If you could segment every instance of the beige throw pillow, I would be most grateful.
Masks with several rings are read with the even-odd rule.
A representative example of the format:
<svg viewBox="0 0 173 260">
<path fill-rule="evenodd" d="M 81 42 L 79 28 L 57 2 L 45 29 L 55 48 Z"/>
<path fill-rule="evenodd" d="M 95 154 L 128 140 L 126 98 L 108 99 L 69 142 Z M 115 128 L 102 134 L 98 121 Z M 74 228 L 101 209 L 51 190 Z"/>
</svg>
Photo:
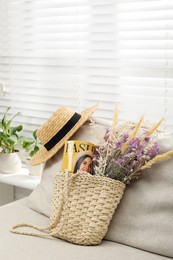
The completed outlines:
<svg viewBox="0 0 173 260">
<path fill-rule="evenodd" d="M 141 179 L 127 187 L 121 202 L 116 211 L 112 220 L 105 238 L 108 240 L 115 241 L 121 243 L 166 256 L 173 257 L 173 157 L 156 164 L 146 171 Z M 161 134 L 158 139 L 159 145 L 161 149 L 161 154 L 173 148 L 173 134 Z"/>
</svg>

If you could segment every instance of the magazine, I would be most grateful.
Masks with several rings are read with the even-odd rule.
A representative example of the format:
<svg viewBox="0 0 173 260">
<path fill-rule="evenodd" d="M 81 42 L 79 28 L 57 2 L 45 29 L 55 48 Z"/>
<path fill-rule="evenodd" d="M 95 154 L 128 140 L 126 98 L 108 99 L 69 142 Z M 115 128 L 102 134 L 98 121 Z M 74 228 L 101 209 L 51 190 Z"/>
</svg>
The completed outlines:
<svg viewBox="0 0 173 260">
<path fill-rule="evenodd" d="M 91 164 L 93 156 L 96 146 L 95 144 L 81 140 L 70 140 L 66 142 L 65 142 L 63 155 L 62 166 L 62 170 L 66 170 L 66 169 L 70 172 L 74 173 L 78 171 L 78 170 L 85 171 L 91 173 Z"/>
</svg>

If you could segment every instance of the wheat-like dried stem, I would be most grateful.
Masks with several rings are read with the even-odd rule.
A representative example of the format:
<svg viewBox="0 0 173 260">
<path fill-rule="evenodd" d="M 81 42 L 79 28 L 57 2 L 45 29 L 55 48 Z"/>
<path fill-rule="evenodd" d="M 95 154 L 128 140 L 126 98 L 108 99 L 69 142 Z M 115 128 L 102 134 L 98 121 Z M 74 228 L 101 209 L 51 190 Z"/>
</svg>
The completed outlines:
<svg viewBox="0 0 173 260">
<path fill-rule="evenodd" d="M 99 125 L 96 124 L 94 120 L 90 118 L 91 123 L 89 124 L 90 126 L 90 131 L 93 136 L 95 136 L 98 141 L 98 143 L 102 143 L 103 137 L 103 135 L 100 129 Z"/>
<path fill-rule="evenodd" d="M 117 126 L 118 120 L 118 106 L 116 105 L 114 112 L 114 114 L 112 126 L 112 131 L 115 132 Z"/>
<path fill-rule="evenodd" d="M 161 119 L 156 123 L 152 126 L 151 127 L 146 135 L 147 136 L 148 136 L 152 135 L 155 130 L 159 127 L 163 120 L 163 118 Z"/>
<path fill-rule="evenodd" d="M 149 168 L 154 164 L 159 161 L 163 159 L 169 158 L 172 154 L 173 156 L 173 150 L 171 150 L 161 155 L 158 155 L 151 160 L 149 161 L 143 166 L 138 170 L 135 172 L 134 172 L 127 177 L 125 178 L 123 182 L 125 183 L 129 183 L 127 182 L 135 178 L 139 178 L 140 174 L 141 176 L 141 171 L 142 171 Z"/>
<path fill-rule="evenodd" d="M 164 159 L 169 158 L 172 154 L 173 156 L 173 150 L 171 150 L 161 155 L 157 155 L 156 157 L 149 161 L 143 166 L 142 166 L 140 170 L 144 170 L 148 168 L 149 168 L 158 161 Z"/>
<path fill-rule="evenodd" d="M 136 135 L 143 120 L 144 116 L 144 114 L 140 119 L 138 123 L 136 125 L 134 129 L 131 134 L 127 140 L 122 146 L 122 153 L 123 153 L 127 150 L 128 146 L 128 144 L 132 138 L 134 138 Z"/>
</svg>

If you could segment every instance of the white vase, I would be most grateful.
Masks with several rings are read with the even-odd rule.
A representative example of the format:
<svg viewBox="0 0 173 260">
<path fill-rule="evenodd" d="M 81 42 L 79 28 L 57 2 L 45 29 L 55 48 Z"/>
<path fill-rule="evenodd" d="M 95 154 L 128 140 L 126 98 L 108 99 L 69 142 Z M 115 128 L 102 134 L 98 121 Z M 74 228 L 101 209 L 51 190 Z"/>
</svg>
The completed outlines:
<svg viewBox="0 0 173 260">
<path fill-rule="evenodd" d="M 1 152 L 0 155 L 0 172 L 3 173 L 9 174 L 18 172 L 21 168 L 21 160 L 19 156 L 19 152 L 17 152 L 6 154 Z"/>
<path fill-rule="evenodd" d="M 29 170 L 29 174 L 33 176 L 41 176 L 44 169 L 45 163 L 42 163 L 38 165 L 33 165 L 35 166 L 31 165 L 30 160 L 31 159 L 27 159 L 26 163 Z"/>
</svg>

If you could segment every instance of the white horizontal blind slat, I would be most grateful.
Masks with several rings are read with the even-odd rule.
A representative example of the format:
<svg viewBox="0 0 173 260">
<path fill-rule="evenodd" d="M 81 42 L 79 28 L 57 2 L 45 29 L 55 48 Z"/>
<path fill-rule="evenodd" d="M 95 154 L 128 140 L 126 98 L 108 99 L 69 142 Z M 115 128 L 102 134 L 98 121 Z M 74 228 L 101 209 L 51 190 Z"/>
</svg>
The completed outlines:
<svg viewBox="0 0 173 260">
<path fill-rule="evenodd" d="M 123 119 L 128 120 L 136 118 L 143 114 L 151 121 L 158 120 L 164 116 L 165 120 L 163 128 L 168 131 L 173 131 L 173 123 L 170 119 L 173 115 L 172 108 L 173 100 L 172 83 L 173 79 L 172 60 L 172 51 L 173 5 L 170 0 L 163 1 L 159 1 L 141 1 L 137 2 L 131 1 L 119 1 L 119 17 L 118 21 L 119 25 L 119 46 L 120 72 L 119 85 L 121 86 L 119 89 L 119 99 L 121 106 L 121 115 Z M 128 114 L 126 110 L 128 106 Z"/>
<path fill-rule="evenodd" d="M 1 39 L 2 53 L 0 61 L 1 71 L 1 79 L 6 82 L 7 92 L 2 98 L 0 96 L 2 113 L 8 105 L 13 107 L 13 114 L 17 111 L 22 111 L 20 118 L 16 119 L 16 124 L 19 120 L 24 124 L 27 132 L 35 129 L 42 123 L 61 105 L 67 105 L 79 111 L 93 104 L 98 101 L 102 101 L 102 107 L 97 111 L 98 115 L 111 118 L 117 95 L 116 88 L 117 84 L 118 66 L 116 51 L 116 34 L 114 30 L 115 23 L 116 5 L 115 1 L 108 0 L 97 1 L 99 0 L 90 1 L 86 0 L 80 1 L 58 1 L 52 0 L 48 2 L 43 0 L 31 1 L 16 0 L 7 2 L 2 0 L 0 6 L 0 11 L 3 13 L 1 21 Z"/>
<path fill-rule="evenodd" d="M 11 105 L 14 112 L 22 110 L 22 116 L 17 120 L 23 122 L 27 132 L 35 129 L 43 122 L 61 105 L 67 105 L 79 111 L 91 105 L 97 101 L 101 101 L 100 107 L 94 115 L 106 118 L 112 118 L 115 103 L 119 104 L 119 120 L 128 119 L 136 120 L 143 112 L 152 122 L 163 116 L 166 118 L 165 124 L 166 130 L 173 131 L 172 112 L 172 100 L 173 96 L 172 89 L 173 50 L 172 46 L 173 40 L 173 2 L 169 0 L 152 0 L 148 1 L 122 0 L 66 0 L 60 1 L 52 0 L 48 1 L 44 0 L 11 0 L 7 1 L 1 0 L 0 5 L 0 82 L 5 81 L 7 88 L 7 93 L 0 97 L 0 112 L 4 111 L 7 106 Z"/>
</svg>

